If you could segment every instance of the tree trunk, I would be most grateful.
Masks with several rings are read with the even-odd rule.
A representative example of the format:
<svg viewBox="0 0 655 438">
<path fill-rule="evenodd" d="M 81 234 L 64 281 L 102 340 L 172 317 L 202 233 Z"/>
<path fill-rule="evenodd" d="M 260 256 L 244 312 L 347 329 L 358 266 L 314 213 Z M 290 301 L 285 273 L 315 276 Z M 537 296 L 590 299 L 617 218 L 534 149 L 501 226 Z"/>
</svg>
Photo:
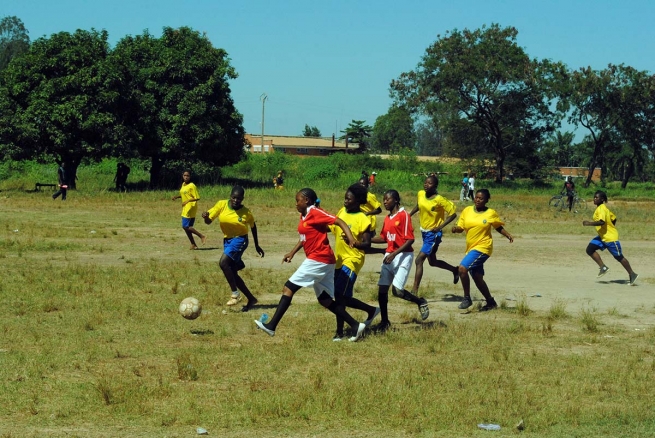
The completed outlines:
<svg viewBox="0 0 655 438">
<path fill-rule="evenodd" d="M 621 184 L 621 188 L 624 189 L 626 188 L 629 180 L 634 173 L 634 163 L 632 158 L 626 158 L 626 162 L 624 166 L 623 172 L 623 176 Z"/>
<path fill-rule="evenodd" d="M 72 190 L 76 190 L 77 174 L 77 170 L 80 164 L 81 160 L 79 159 L 70 159 L 66 161 L 66 173 L 67 173 L 69 189 Z"/>
</svg>

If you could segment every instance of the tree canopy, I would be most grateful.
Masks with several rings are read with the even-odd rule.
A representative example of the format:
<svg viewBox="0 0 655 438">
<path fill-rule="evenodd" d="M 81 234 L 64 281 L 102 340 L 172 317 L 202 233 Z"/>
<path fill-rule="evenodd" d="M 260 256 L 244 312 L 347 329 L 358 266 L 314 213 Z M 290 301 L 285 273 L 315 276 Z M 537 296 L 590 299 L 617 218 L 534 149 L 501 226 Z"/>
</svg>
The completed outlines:
<svg viewBox="0 0 655 438">
<path fill-rule="evenodd" d="M 365 124 L 365 121 L 361 120 L 352 120 L 348 125 L 345 130 L 341 131 L 344 135 L 339 138 L 344 139 L 351 143 L 359 143 L 359 152 L 365 152 L 368 148 L 368 144 L 372 131 L 372 127 Z"/>
<path fill-rule="evenodd" d="M 402 107 L 392 106 L 386 114 L 377 118 L 372 130 L 371 146 L 374 151 L 382 153 L 396 153 L 403 149 L 413 150 L 415 138 L 414 133 L 413 120 L 411 114 L 406 108 Z"/>
<path fill-rule="evenodd" d="M 315 126 L 310 126 L 306 124 L 305 125 L 303 132 L 303 136 L 308 137 L 321 137 L 321 133 L 319 129 Z"/>
<path fill-rule="evenodd" d="M 27 30 L 21 20 L 15 16 L 6 16 L 0 20 L 0 70 L 4 70 L 12 59 L 25 53 L 29 50 L 30 41 Z"/>
<path fill-rule="evenodd" d="M 557 75 L 562 66 L 545 61 L 539 62 L 530 59 L 516 41 L 518 31 L 512 27 L 502 28 L 496 23 L 487 28 L 449 32 L 428 47 L 416 70 L 405 73 L 391 83 L 391 92 L 397 104 L 429 117 L 435 117 L 444 112 L 444 108 L 454 116 L 446 120 L 446 131 L 455 136 L 478 134 L 478 140 L 470 139 L 480 148 L 479 153 L 493 152 L 496 162 L 496 180 L 502 182 L 506 158 L 522 157 L 546 134 L 553 131 L 557 125 L 557 116 L 550 108 L 550 98 L 555 95 L 549 92 L 549 80 Z M 475 132 L 469 131 L 472 126 L 476 128 Z"/>
</svg>

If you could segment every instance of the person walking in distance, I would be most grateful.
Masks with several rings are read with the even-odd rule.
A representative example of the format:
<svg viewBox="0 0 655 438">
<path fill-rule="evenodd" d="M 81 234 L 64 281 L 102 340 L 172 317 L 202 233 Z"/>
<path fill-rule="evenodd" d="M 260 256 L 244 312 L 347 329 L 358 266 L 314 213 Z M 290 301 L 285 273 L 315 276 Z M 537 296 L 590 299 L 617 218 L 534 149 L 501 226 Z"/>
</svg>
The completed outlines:
<svg viewBox="0 0 655 438">
<path fill-rule="evenodd" d="M 389 213 L 385 217 L 380 235 L 372 238 L 371 243 L 386 243 L 387 245 L 378 283 L 378 300 L 381 313 L 381 321 L 375 330 L 379 332 L 383 332 L 389 329 L 391 325 L 388 314 L 388 294 L 390 287 L 394 296 L 413 303 L 417 304 L 422 320 L 428 319 L 429 309 L 427 300 L 420 298 L 404 289 L 413 261 L 413 251 L 414 235 L 410 216 L 400 204 L 400 194 L 395 190 L 388 190 L 383 196 L 383 204 Z"/>
<path fill-rule="evenodd" d="M 366 202 L 360 206 L 362 212 L 367 216 L 368 216 L 371 223 L 371 236 L 376 236 L 377 215 L 382 212 L 380 203 L 377 199 L 375 195 L 369 191 L 369 179 L 363 176 L 358 180 L 359 184 L 367 190 Z"/>
<path fill-rule="evenodd" d="M 408 215 L 412 216 L 419 211 L 420 225 L 423 243 L 415 262 L 415 275 L 412 293 L 417 296 L 424 270 L 423 268 L 426 258 L 430 266 L 437 267 L 451 272 L 455 285 L 459 280 L 459 273 L 458 268 L 442 260 L 438 260 L 436 255 L 442 240 L 442 230 L 456 218 L 455 205 L 449 200 L 437 193 L 437 189 L 439 182 L 436 176 L 431 175 L 426 178 L 424 184 L 424 190 L 419 191 L 417 195 L 417 204 Z"/>
<path fill-rule="evenodd" d="M 191 244 L 190 250 L 194 250 L 198 248 L 193 237 L 195 235 L 199 237 L 204 245 L 207 237 L 193 228 L 197 211 L 197 203 L 200 199 L 199 193 L 196 186 L 192 181 L 191 171 L 185 171 L 182 176 L 183 181 L 180 190 L 180 194 L 172 197 L 172 200 L 182 199 L 182 227 L 186 234 Z"/>
<path fill-rule="evenodd" d="M 347 225 L 344 221 L 316 207 L 317 196 L 315 191 L 310 188 L 302 188 L 295 196 L 297 210 L 300 214 L 300 220 L 298 225 L 299 241 L 290 252 L 283 256 L 283 262 L 290 263 L 297 252 L 302 248 L 306 254 L 306 258 L 295 272 L 284 285 L 282 295 L 275 313 L 269 322 L 254 321 L 258 327 L 270 336 L 274 336 L 279 323 L 291 304 L 294 294 L 303 287 L 313 287 L 319 303 L 337 316 L 342 318 L 352 327 L 352 336 L 348 339 L 353 342 L 360 339 L 367 325 L 358 322 L 351 316 L 335 301 L 334 282 L 334 275 L 336 261 L 334 253 L 329 245 L 327 234 L 331 225 L 337 225 L 343 232 L 351 247 L 355 247 L 360 244 L 354 237 Z"/>
<path fill-rule="evenodd" d="M 469 178 L 468 177 L 468 173 L 464 173 L 463 176 L 461 183 L 460 198 L 460 202 L 468 201 L 469 200 L 468 196 L 469 190 L 468 182 Z"/>
<path fill-rule="evenodd" d="M 512 244 L 513 240 L 512 235 L 504 229 L 502 221 L 494 209 L 489 209 L 486 205 L 490 199 L 490 192 L 486 189 L 481 189 L 476 192 L 473 206 L 466 207 L 462 212 L 458 220 L 457 225 L 452 228 L 453 233 L 466 233 L 466 254 L 458 268 L 465 299 L 459 305 L 459 309 L 466 309 L 472 306 L 470 291 L 469 271 L 477 287 L 487 302 L 479 311 L 486 311 L 491 310 L 497 307 L 497 303 L 492 296 L 484 278 L 485 271 L 483 265 L 493 252 L 493 239 L 490 231 L 493 228 L 508 239 Z"/>
<path fill-rule="evenodd" d="M 211 224 L 215 219 L 219 220 L 220 227 L 224 235 L 223 245 L 224 251 L 219 262 L 220 267 L 231 289 L 231 298 L 227 301 L 226 306 L 235 306 L 242 298 L 241 292 L 247 297 L 247 303 L 240 309 L 244 312 L 249 311 L 258 301 L 248 288 L 238 272 L 246 267 L 241 257 L 248 246 L 248 229 L 252 234 L 255 248 L 259 256 L 264 257 L 264 251 L 259 245 L 257 229 L 254 217 L 248 208 L 243 205 L 245 194 L 244 188 L 237 185 L 232 188 L 229 200 L 219 200 L 213 208 L 201 215 L 206 224 Z"/>
<path fill-rule="evenodd" d="M 475 179 L 476 175 L 475 173 L 471 173 L 468 179 L 468 199 L 472 200 L 474 199 L 475 189 Z"/>
<path fill-rule="evenodd" d="M 597 206 L 593 216 L 593 221 L 583 220 L 583 226 L 595 226 L 598 234 L 595 238 L 591 240 L 587 247 L 586 252 L 597 264 L 600 269 L 597 277 L 605 275 L 609 269 L 603 262 L 598 252 L 607 249 L 612 255 L 623 267 L 629 275 L 629 285 L 634 286 L 639 275 L 633 271 L 629 262 L 624 256 L 616 227 L 617 218 L 615 214 L 609 210 L 605 204 L 607 201 L 607 194 L 603 191 L 598 191 L 594 193 L 593 203 Z"/>
<path fill-rule="evenodd" d="M 52 197 L 53 200 L 61 195 L 63 201 L 65 201 L 67 196 L 67 191 L 69 187 L 69 175 L 68 175 L 66 162 L 64 160 L 58 168 L 58 187 L 59 187 L 58 191 L 53 194 Z"/>
</svg>

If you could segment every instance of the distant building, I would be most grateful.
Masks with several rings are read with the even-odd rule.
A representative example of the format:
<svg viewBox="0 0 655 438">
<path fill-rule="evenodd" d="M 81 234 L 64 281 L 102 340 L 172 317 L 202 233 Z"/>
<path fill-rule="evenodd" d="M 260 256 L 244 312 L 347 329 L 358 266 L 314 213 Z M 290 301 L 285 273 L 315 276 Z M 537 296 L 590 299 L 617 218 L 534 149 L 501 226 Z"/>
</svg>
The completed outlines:
<svg viewBox="0 0 655 438">
<path fill-rule="evenodd" d="M 336 140 L 334 136 L 328 137 L 283 136 L 265 135 L 264 140 L 262 145 L 262 136 L 257 134 L 245 134 L 245 138 L 248 144 L 247 150 L 252 153 L 268 153 L 277 152 L 295 155 L 322 156 L 330 155 L 336 152 L 357 153 L 360 145 L 354 143 L 347 143 L 342 141 Z"/>
<path fill-rule="evenodd" d="M 561 176 L 565 179 L 569 176 L 573 178 L 587 178 L 588 174 L 588 168 L 584 167 L 560 167 L 556 170 L 558 170 Z M 591 180 L 595 182 L 600 182 L 602 173 L 601 168 L 595 168 L 593 171 Z"/>
</svg>

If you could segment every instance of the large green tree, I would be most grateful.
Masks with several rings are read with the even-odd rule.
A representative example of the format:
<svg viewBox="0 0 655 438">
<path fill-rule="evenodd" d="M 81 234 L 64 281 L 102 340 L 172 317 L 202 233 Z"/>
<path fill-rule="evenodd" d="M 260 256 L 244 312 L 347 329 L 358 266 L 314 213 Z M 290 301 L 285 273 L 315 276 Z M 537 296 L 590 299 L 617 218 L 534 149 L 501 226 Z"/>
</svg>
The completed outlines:
<svg viewBox="0 0 655 438">
<path fill-rule="evenodd" d="M 639 71 L 631 67 L 622 65 L 609 65 L 607 69 L 597 70 L 587 67 L 569 73 L 567 82 L 559 104 L 561 111 L 568 111 L 570 123 L 584 128 L 587 133 L 587 140 L 593 147 L 587 162 L 589 173 L 585 184 L 590 184 L 593 168 L 601 167 L 604 173 L 614 170 L 615 176 L 619 174 L 624 188 L 636 171 L 643 168 L 653 151 L 655 144 L 655 77 L 644 71 Z"/>
<path fill-rule="evenodd" d="M 367 122 L 360 120 L 352 120 L 345 129 L 341 131 L 344 135 L 341 136 L 340 139 L 346 139 L 350 143 L 358 143 L 359 147 L 358 152 L 364 152 L 368 149 L 369 141 L 372 131 L 372 126 L 364 124 Z"/>
<path fill-rule="evenodd" d="M 377 118 L 372 130 L 371 141 L 371 147 L 375 152 L 382 153 L 396 153 L 403 149 L 408 149 L 413 150 L 415 137 L 413 128 L 414 122 L 410 113 L 406 108 L 402 107 L 392 106 L 387 113 Z"/>
<path fill-rule="evenodd" d="M 403 74 L 391 83 L 391 93 L 397 103 L 432 118 L 443 112 L 445 107 L 457 117 L 450 117 L 446 129 L 456 136 L 465 135 L 457 130 L 474 125 L 479 133 L 479 139 L 475 142 L 482 145 L 481 155 L 492 151 L 496 162 L 496 181 L 502 181 L 507 157 L 522 158 L 527 151 L 533 152 L 542 136 L 552 131 L 558 122 L 556 113 L 550 110 L 551 88 L 563 67 L 549 62 L 532 60 L 516 42 L 517 30 L 512 27 L 502 28 L 496 23 L 487 28 L 460 31 L 454 30 L 439 38 L 429 47 L 415 70 Z"/>
<path fill-rule="evenodd" d="M 190 165 L 203 162 L 217 167 L 232 164 L 243 158 L 245 142 L 241 115 L 235 108 L 228 81 L 238 77 L 225 51 L 214 47 L 205 35 L 186 27 L 177 29 L 165 27 L 161 38 L 156 38 L 146 32 L 138 36 L 128 36 L 118 43 L 111 57 L 124 79 L 121 107 L 123 122 L 127 129 L 126 142 L 141 156 L 149 158 L 151 162 L 150 177 L 151 186 L 159 185 L 161 170 L 167 162 L 175 161 Z"/>
<path fill-rule="evenodd" d="M 5 69 L 12 59 L 25 53 L 29 50 L 30 41 L 28 32 L 23 23 L 17 16 L 6 16 L 0 20 L 0 71 Z"/>
<path fill-rule="evenodd" d="M 99 32 L 79 30 L 72 34 L 64 32 L 34 41 L 28 52 L 14 59 L 0 75 L 0 145 L 3 155 L 15 159 L 38 159 L 43 161 L 54 160 L 59 163 L 66 162 L 72 177 L 71 185 L 75 188 L 75 177 L 77 168 L 83 159 L 98 160 L 111 154 L 115 136 L 118 93 L 115 87 L 118 80 L 111 66 L 105 62 L 109 51 L 106 31 Z"/>
</svg>

